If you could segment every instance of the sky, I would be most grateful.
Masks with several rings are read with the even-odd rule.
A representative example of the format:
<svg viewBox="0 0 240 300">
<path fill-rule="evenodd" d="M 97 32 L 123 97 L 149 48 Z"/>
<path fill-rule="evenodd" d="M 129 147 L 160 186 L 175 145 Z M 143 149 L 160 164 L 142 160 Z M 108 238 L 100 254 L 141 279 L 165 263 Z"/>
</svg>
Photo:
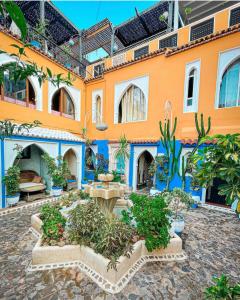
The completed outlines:
<svg viewBox="0 0 240 300">
<path fill-rule="evenodd" d="M 100 21 L 105 18 L 108 18 L 115 26 L 123 22 L 136 15 L 135 12 L 135 6 L 139 12 L 140 12 L 157 3 L 159 1 L 75 1 L 67 0 L 63 1 L 52 1 L 69 20 L 79 29 L 86 29 Z"/>
</svg>

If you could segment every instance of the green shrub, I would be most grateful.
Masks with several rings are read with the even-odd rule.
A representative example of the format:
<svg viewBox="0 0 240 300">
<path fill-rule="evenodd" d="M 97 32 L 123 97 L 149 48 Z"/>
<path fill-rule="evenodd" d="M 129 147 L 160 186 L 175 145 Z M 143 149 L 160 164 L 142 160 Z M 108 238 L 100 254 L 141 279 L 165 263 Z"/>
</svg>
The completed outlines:
<svg viewBox="0 0 240 300">
<path fill-rule="evenodd" d="M 88 246 L 95 250 L 95 252 L 99 253 L 110 260 L 108 268 L 116 268 L 117 259 L 122 255 L 129 256 L 132 249 L 131 247 L 133 234 L 134 230 L 129 226 L 125 224 L 116 218 L 108 217 L 104 214 L 96 203 L 91 201 L 84 205 L 79 205 L 70 212 L 69 223 L 69 237 L 71 241 L 74 241 L 82 245 Z"/>
<path fill-rule="evenodd" d="M 166 248 L 170 240 L 169 230 L 170 226 L 168 217 L 170 213 L 165 202 L 163 197 L 159 195 L 152 197 L 145 195 L 132 194 L 130 197 L 133 203 L 133 207 L 131 207 L 130 212 L 132 216 L 136 223 L 136 227 L 137 233 L 145 239 L 145 243 L 147 250 L 151 252 L 155 249 L 163 247 Z M 128 223 L 132 220 L 130 214 L 127 218 L 127 212 L 124 212 L 122 220 Z"/>
<path fill-rule="evenodd" d="M 43 205 L 40 211 L 40 219 L 42 220 L 43 224 L 42 223 L 43 239 L 45 241 L 50 242 L 51 240 L 58 241 L 63 237 L 64 230 L 66 222 L 66 220 L 62 215 L 60 212 L 60 206 L 54 205 L 47 204 Z"/>
<path fill-rule="evenodd" d="M 218 278 L 214 277 L 213 280 L 216 284 L 211 286 L 207 288 L 206 288 L 204 293 L 205 295 L 205 299 L 210 300 L 218 300 L 216 299 L 223 300 L 235 300 L 240 299 L 240 283 L 239 283 L 235 285 L 230 285 L 229 280 L 227 276 L 223 274 Z"/>
<path fill-rule="evenodd" d="M 133 229 L 129 225 L 125 224 L 116 218 L 109 218 L 99 229 L 99 238 L 96 243 L 94 247 L 95 251 L 101 254 L 105 257 L 109 259 L 110 261 L 108 268 L 114 268 L 116 271 L 116 266 L 117 260 L 120 256 L 124 255 L 130 258 L 130 254 L 132 251 L 132 247 Z"/>
<path fill-rule="evenodd" d="M 81 190 L 79 190 L 78 195 L 80 198 L 80 199 L 85 200 L 86 199 L 90 199 L 89 194 Z"/>
<path fill-rule="evenodd" d="M 69 236 L 72 241 L 76 241 L 81 245 L 85 245 L 90 246 L 97 241 L 99 234 L 98 232 L 103 223 L 107 221 L 105 216 L 99 207 L 94 201 L 91 201 L 85 205 L 79 205 L 69 213 Z"/>
<path fill-rule="evenodd" d="M 3 181 L 5 183 L 6 187 L 6 192 L 8 196 L 13 196 L 19 192 L 20 173 L 20 169 L 18 166 L 14 165 L 7 170 L 7 174 L 4 176 Z"/>
<path fill-rule="evenodd" d="M 44 153 L 42 156 L 43 159 L 46 163 L 48 170 L 48 174 L 51 178 L 53 182 L 53 186 L 60 187 L 64 187 L 67 183 L 67 178 L 69 177 L 70 173 L 67 162 L 60 156 L 57 157 L 57 161 L 47 153 Z"/>
</svg>

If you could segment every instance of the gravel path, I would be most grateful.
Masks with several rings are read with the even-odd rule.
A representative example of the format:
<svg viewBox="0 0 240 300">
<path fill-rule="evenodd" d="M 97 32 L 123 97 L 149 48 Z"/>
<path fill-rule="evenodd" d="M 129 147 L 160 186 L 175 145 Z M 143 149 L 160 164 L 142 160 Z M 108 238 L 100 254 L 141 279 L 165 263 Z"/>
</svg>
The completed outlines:
<svg viewBox="0 0 240 300">
<path fill-rule="evenodd" d="M 30 223 L 30 216 L 39 209 L 28 209 L 0 217 L 0 299 L 82 299 L 86 300 L 95 299 L 158 299 L 170 300 L 177 299 L 188 300 L 203 299 L 202 292 L 206 286 L 210 284 L 213 275 L 228 274 L 234 282 L 240 281 L 240 239 L 239 228 L 240 220 L 233 215 L 202 208 L 190 211 L 186 215 L 186 226 L 183 236 L 184 248 L 189 257 L 186 261 L 164 263 L 158 262 L 145 264 L 124 289 L 120 293 L 113 296 L 105 293 L 94 283 L 76 269 L 62 269 L 46 271 L 41 271 L 26 273 L 25 269 L 31 259 L 31 252 L 36 240 L 29 231 Z"/>
</svg>

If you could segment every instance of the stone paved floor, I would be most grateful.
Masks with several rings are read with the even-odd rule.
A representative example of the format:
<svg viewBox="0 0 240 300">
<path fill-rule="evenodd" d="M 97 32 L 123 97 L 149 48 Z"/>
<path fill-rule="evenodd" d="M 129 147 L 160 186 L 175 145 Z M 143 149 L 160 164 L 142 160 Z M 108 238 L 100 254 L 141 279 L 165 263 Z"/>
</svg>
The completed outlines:
<svg viewBox="0 0 240 300">
<path fill-rule="evenodd" d="M 105 293 L 94 283 L 76 269 L 64 269 L 26 273 L 25 268 L 31 260 L 31 251 L 36 241 L 28 230 L 30 225 L 30 216 L 34 211 L 30 209 L 0 217 L 0 299 L 82 299 L 86 300 L 97 299 L 168 299 L 196 300 L 203 299 L 202 292 L 205 286 L 209 284 L 213 275 L 228 274 L 234 282 L 240 281 L 240 241 L 239 226 L 240 222 L 235 215 L 200 208 L 189 212 L 186 216 L 186 227 L 183 237 L 185 250 L 189 256 L 188 260 L 181 262 L 162 263 L 158 262 L 145 264 L 129 283 L 122 292 L 113 296 Z"/>
</svg>

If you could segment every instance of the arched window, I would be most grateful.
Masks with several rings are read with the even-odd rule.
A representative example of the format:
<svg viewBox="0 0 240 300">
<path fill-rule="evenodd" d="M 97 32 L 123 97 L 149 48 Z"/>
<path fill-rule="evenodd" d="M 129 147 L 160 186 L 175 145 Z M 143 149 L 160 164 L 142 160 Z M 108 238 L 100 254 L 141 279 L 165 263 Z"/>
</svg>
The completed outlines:
<svg viewBox="0 0 240 300">
<path fill-rule="evenodd" d="M 133 85 L 131 85 L 124 94 L 121 99 L 119 104 L 118 113 L 118 123 L 123 123 L 137 121 L 141 121 L 146 119 L 146 102 L 145 97 L 141 89 Z"/>
<path fill-rule="evenodd" d="M 96 124 L 97 124 L 101 123 L 102 119 L 101 121 L 102 118 L 101 105 L 101 97 L 99 96 L 97 96 L 96 103 Z"/>
<path fill-rule="evenodd" d="M 0 89 L 1 100 L 9 102 L 18 104 L 24 106 L 35 108 L 35 94 L 34 89 L 31 83 L 28 79 L 26 80 L 19 80 L 16 82 L 8 71 L 7 70 L 4 74 L 4 79 L 3 84 Z"/>
<path fill-rule="evenodd" d="M 225 107 L 229 107 L 240 106 L 240 59 L 238 59 L 226 69 L 222 77 L 220 88 L 219 101 L 219 108 Z"/>
<path fill-rule="evenodd" d="M 185 69 L 185 74 L 184 95 L 184 112 L 197 112 L 198 110 L 198 100 L 199 94 L 200 74 L 200 60 L 195 60 L 197 61 L 191 62 L 186 64 Z"/>
<path fill-rule="evenodd" d="M 196 70 L 194 67 L 194 70 L 193 68 L 189 74 L 188 79 L 187 100 L 186 98 L 187 102 L 187 104 L 186 102 L 187 107 L 191 107 L 193 105 L 194 91 L 194 86 L 196 79 Z"/>
<path fill-rule="evenodd" d="M 60 115 L 68 118 L 75 119 L 75 111 L 73 102 L 71 98 L 67 92 L 64 88 L 60 88 L 62 89 L 57 90 L 53 96 L 52 101 L 52 108 L 51 106 L 52 112 L 53 114 Z"/>
</svg>

